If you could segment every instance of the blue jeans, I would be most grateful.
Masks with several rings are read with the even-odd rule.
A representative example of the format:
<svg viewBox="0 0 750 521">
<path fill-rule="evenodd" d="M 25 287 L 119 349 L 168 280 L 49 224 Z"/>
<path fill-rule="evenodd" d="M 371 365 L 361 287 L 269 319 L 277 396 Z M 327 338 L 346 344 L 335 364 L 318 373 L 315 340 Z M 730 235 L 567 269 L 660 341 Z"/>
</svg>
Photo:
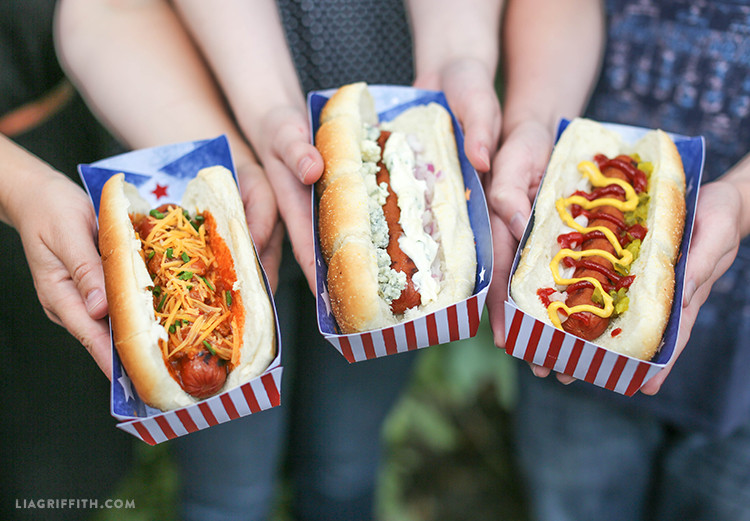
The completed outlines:
<svg viewBox="0 0 750 521">
<path fill-rule="evenodd" d="M 171 441 L 179 465 L 181 484 L 181 518 L 187 520 L 262 520 L 267 518 L 277 494 L 283 466 L 291 484 L 295 520 L 353 521 L 371 519 L 375 484 L 380 456 L 381 424 L 410 376 L 414 353 L 406 353 L 350 365 L 337 350 L 322 337 L 317 328 L 314 298 L 289 251 L 285 251 L 276 299 L 282 337 L 282 363 L 284 367 L 280 406 Z"/>
<path fill-rule="evenodd" d="M 550 377 L 544 380 L 534 377 L 525 365 L 519 364 L 519 397 L 515 432 L 518 458 L 527 490 L 533 519 L 547 521 L 678 521 L 694 520 L 731 521 L 750 520 L 750 425 L 745 424 L 726 436 L 713 438 L 701 433 L 680 431 L 660 422 L 658 418 L 621 407 L 588 393 L 583 389 L 566 388 Z M 580 382 L 571 386 L 588 385 Z"/>
</svg>

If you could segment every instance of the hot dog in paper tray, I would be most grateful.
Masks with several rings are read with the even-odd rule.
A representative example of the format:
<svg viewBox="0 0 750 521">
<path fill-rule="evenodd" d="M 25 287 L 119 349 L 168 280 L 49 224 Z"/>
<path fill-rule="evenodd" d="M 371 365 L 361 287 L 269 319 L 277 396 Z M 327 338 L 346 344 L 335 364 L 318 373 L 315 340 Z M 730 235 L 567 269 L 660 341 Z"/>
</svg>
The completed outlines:
<svg viewBox="0 0 750 521">
<path fill-rule="evenodd" d="M 553 151 L 534 205 L 533 215 L 516 257 L 509 286 L 509 300 L 506 304 L 506 350 L 514 356 L 625 394 L 632 394 L 669 361 L 673 353 L 679 322 L 685 265 L 703 162 L 703 139 L 668 135 L 664 131 L 604 124 L 581 118 L 561 124 L 562 132 Z"/>
<path fill-rule="evenodd" d="M 120 426 L 150 443 L 160 441 L 273 406 L 279 403 L 278 383 L 280 343 L 272 297 L 250 237 L 226 139 L 220 138 L 137 151 L 80 167 L 81 176 L 97 209 L 100 244 L 114 350 L 113 415 L 121 419 L 148 418 L 153 422 L 126 422 Z"/>
<path fill-rule="evenodd" d="M 334 90 L 311 93 L 308 98 L 314 142 L 324 159 L 325 171 L 315 187 L 313 206 L 316 240 L 319 327 L 322 333 L 351 362 L 474 336 L 477 330 L 491 272 L 492 254 L 486 203 L 478 177 L 463 153 L 463 138 L 442 93 L 395 86 L 370 86 L 360 82 Z"/>
</svg>

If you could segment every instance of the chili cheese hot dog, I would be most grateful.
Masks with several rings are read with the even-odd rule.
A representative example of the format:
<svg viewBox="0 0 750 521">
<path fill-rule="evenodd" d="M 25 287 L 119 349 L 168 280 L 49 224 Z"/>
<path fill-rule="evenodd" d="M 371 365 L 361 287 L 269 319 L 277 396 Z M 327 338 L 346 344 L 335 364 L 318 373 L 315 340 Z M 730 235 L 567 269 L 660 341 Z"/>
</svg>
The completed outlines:
<svg viewBox="0 0 750 521">
<path fill-rule="evenodd" d="M 650 131 L 634 144 L 625 143 L 619 134 L 591 120 L 576 119 L 569 124 L 555 147 L 536 201 L 533 227 L 511 281 L 511 295 L 518 307 L 536 318 L 608 349 L 644 360 L 650 359 L 658 350 L 671 308 L 674 291 L 674 268 L 681 241 L 685 215 L 685 177 L 679 153 L 670 138 L 660 130 Z"/>
<path fill-rule="evenodd" d="M 372 97 L 365 83 L 356 83 L 339 88 L 322 109 L 315 143 L 325 162 L 324 174 L 315 186 L 319 195 L 318 226 L 322 255 L 328 266 L 328 288 L 333 313 L 342 332 L 349 333 L 380 328 L 419 316 L 470 296 L 473 290 L 476 270 L 476 253 L 450 115 L 443 107 L 435 103 L 411 107 L 389 122 L 379 122 Z"/>
<path fill-rule="evenodd" d="M 231 173 L 222 167 L 202 169 L 188 185 L 181 204 L 165 204 L 153 210 L 121 173 L 111 177 L 103 188 L 99 216 L 99 239 L 114 342 L 122 363 L 142 400 L 153 407 L 168 410 L 188 405 L 249 380 L 262 373 L 275 356 L 275 333 L 273 313 L 247 228 L 243 206 Z"/>
</svg>

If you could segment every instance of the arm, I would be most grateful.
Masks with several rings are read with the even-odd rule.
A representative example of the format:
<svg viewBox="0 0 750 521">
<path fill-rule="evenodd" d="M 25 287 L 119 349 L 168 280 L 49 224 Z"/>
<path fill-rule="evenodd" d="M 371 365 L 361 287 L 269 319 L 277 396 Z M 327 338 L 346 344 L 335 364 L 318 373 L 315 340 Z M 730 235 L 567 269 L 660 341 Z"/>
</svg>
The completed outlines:
<svg viewBox="0 0 750 521">
<path fill-rule="evenodd" d="M 516 239 L 520 238 L 529 215 L 532 201 L 550 153 L 557 124 L 562 117 L 571 118 L 581 114 L 591 93 L 598 74 L 604 42 L 604 8 L 598 0 L 577 0 L 573 2 L 558 2 L 546 0 L 516 0 L 509 3 L 503 28 L 505 85 L 503 143 L 496 160 L 490 198 L 492 208 L 511 229 Z"/>
<path fill-rule="evenodd" d="M 108 325 L 102 319 L 107 313 L 101 264 L 95 245 L 96 221 L 88 196 L 67 177 L 3 136 L 0 138 L 0 220 L 14 227 L 20 235 L 39 300 L 47 316 L 56 323 L 63 326 L 83 344 L 106 375 L 111 375 L 111 355 Z"/>
<path fill-rule="evenodd" d="M 548 45 L 546 50 L 533 47 L 534 37 L 529 28 L 538 17 L 533 17 L 534 12 L 548 15 L 549 11 L 533 6 L 538 2 L 517 2 L 518 8 L 529 9 L 529 18 L 514 18 L 517 11 L 509 9 L 506 48 L 508 81 L 503 142 L 494 166 L 490 200 L 494 222 L 506 224 L 516 239 L 520 238 L 530 211 L 530 207 L 552 146 L 554 126 L 560 117 L 573 117 L 579 114 L 587 100 L 600 58 L 589 53 L 589 60 L 572 64 L 564 56 L 585 56 L 586 38 L 592 35 L 581 31 L 581 27 L 590 27 L 581 21 L 575 26 L 580 34 L 578 52 L 569 49 L 576 40 L 573 34 L 561 39 L 558 27 L 548 38 L 568 49 L 557 61 L 551 58 L 562 49 Z M 715 281 L 729 268 L 735 257 L 740 239 L 750 233 L 750 154 L 719 180 L 705 185 L 701 188 L 686 271 L 682 316 L 674 361 L 679 357 L 687 342 L 700 307 L 705 301 Z M 502 303 L 507 293 L 507 269 L 503 278 L 493 280 L 488 302 L 496 342 L 503 343 Z M 656 394 L 671 370 L 671 364 L 648 381 L 641 390 L 644 394 Z M 525 54 L 512 51 L 511 42 L 524 42 Z M 547 376 L 550 370 L 532 365 L 532 370 L 539 376 Z M 567 383 L 574 379 L 566 375 L 557 375 L 560 381 Z M 582 10 L 571 9 L 580 20 L 585 20 Z M 571 70 L 587 73 L 580 76 L 563 73 Z M 539 61 L 529 58 L 540 54 L 547 59 Z M 553 18 L 561 21 L 563 13 L 556 13 Z M 514 35 L 513 27 L 525 29 Z M 592 11 L 593 20 L 602 18 Z"/>
<path fill-rule="evenodd" d="M 284 194 L 284 203 L 280 205 L 280 212 L 286 224 L 297 258 L 313 287 L 314 283 L 313 254 L 308 189 L 298 183 L 312 184 L 322 173 L 323 160 L 310 144 L 304 101 L 274 3 L 268 0 L 224 2 L 222 11 L 214 9 L 199 0 L 180 0 L 177 4 L 184 18 L 201 45 L 221 81 L 243 129 L 258 152 L 277 193 Z M 445 0 L 438 3 L 422 0 L 409 2 L 409 11 L 413 22 L 417 68 L 416 87 L 443 89 L 466 129 L 468 158 L 483 172 L 489 169 L 490 152 L 496 146 L 500 128 L 500 111 L 494 88 L 494 80 L 498 51 L 498 36 L 501 2 L 474 1 L 469 3 Z M 229 42 L 221 33 L 234 32 L 246 36 Z"/>
<path fill-rule="evenodd" d="M 305 101 L 287 45 L 275 3 L 270 0 L 224 0 L 221 9 L 201 0 L 180 0 L 174 3 L 212 67 L 224 90 L 241 128 L 258 154 L 279 201 L 279 211 L 285 223 L 297 260 L 313 290 L 315 286 L 315 271 L 309 184 L 314 183 L 323 172 L 323 159 L 312 145 L 307 120 Z M 242 37 L 226 38 L 226 34 L 242 35 Z"/>
<path fill-rule="evenodd" d="M 273 260 L 278 254 L 278 239 L 273 248 L 266 250 L 276 226 L 276 208 L 272 191 L 250 148 L 237 128 L 209 71 L 175 13 L 166 2 L 91 2 L 75 0 L 64 0 L 59 7 L 57 29 L 58 50 L 65 69 L 92 108 L 114 133 L 134 149 L 174 142 L 207 138 L 227 133 L 236 166 L 251 232 L 263 259 L 270 276 L 275 278 Z"/>
<path fill-rule="evenodd" d="M 564 3 L 547 0 L 510 0 L 504 17 L 503 36 L 504 116 L 501 147 L 494 159 L 491 177 L 487 182 L 496 255 L 495 270 L 487 301 L 490 320 L 496 344 L 504 345 L 504 303 L 506 299 L 508 277 L 516 242 L 521 236 L 531 211 L 531 205 L 551 152 L 556 125 L 561 117 L 574 117 L 582 112 L 595 82 L 601 61 L 604 38 L 603 4 L 597 0 L 579 0 Z M 545 375 L 549 373 L 547 369 L 534 367 L 535 374 Z"/>
<path fill-rule="evenodd" d="M 500 23 L 503 5 L 503 0 L 484 1 L 476 0 L 463 2 L 452 0 L 408 0 L 408 8 L 412 25 L 416 72 L 415 87 L 443 90 L 452 109 L 463 126 L 466 137 L 465 150 L 468 158 L 478 171 L 487 172 L 490 167 L 490 155 L 496 149 L 500 133 L 501 119 L 500 108 L 495 86 L 495 79 L 500 47 Z"/>
<path fill-rule="evenodd" d="M 750 233 L 750 153 L 749 153 L 721 178 L 711 184 L 721 183 L 725 183 L 735 188 L 740 198 L 741 209 L 740 218 L 737 227 L 740 237 L 747 237 Z"/>
</svg>

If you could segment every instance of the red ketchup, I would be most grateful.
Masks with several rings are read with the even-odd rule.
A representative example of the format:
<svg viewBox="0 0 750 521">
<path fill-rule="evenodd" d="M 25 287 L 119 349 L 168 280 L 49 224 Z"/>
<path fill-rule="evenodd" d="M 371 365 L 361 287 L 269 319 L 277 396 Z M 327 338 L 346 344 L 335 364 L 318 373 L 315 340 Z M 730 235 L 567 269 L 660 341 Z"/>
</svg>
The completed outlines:
<svg viewBox="0 0 750 521">
<path fill-rule="evenodd" d="M 616 158 L 610 159 L 602 154 L 597 154 L 594 159 L 601 172 L 608 167 L 613 167 L 618 169 L 625 173 L 630 183 L 638 194 L 646 190 L 648 185 L 648 180 L 644 172 L 639 169 L 633 164 L 633 160 L 628 156 L 624 155 L 617 156 Z"/>
<path fill-rule="evenodd" d="M 545 307 L 549 307 L 551 303 L 549 296 L 556 291 L 554 288 L 541 288 L 537 290 L 537 294 L 540 299 Z"/>
<path fill-rule="evenodd" d="M 585 276 L 588 280 L 578 280 L 566 288 L 567 297 L 566 304 L 572 307 L 588 301 L 593 298 L 594 284 L 589 281 L 592 277 L 600 282 L 605 293 L 610 293 L 625 288 L 629 288 L 634 280 L 635 275 L 623 275 L 617 272 L 606 257 L 593 253 L 593 256 L 576 259 L 570 256 L 562 259 L 561 263 L 566 267 L 575 269 L 575 278 L 580 279 Z M 647 232 L 647 228 L 640 224 L 626 225 L 623 214 L 616 206 L 611 210 L 605 209 L 609 206 L 603 201 L 604 205 L 591 210 L 586 210 L 578 204 L 570 204 L 570 212 L 574 219 L 580 216 L 585 217 L 593 228 L 604 227 L 611 229 L 620 246 L 624 248 L 634 240 L 643 240 Z M 602 154 L 597 154 L 594 159 L 599 169 L 605 176 L 617 178 L 630 183 L 637 194 L 648 189 L 648 180 L 644 172 L 637 168 L 635 160 L 624 154 L 611 159 Z M 611 247 L 604 248 L 601 244 L 609 242 L 609 233 L 599 229 L 585 233 L 575 231 L 558 235 L 557 241 L 561 249 L 579 249 L 604 250 L 613 253 Z M 571 315 L 576 318 L 570 328 L 566 325 L 565 330 L 591 340 L 602 333 L 609 319 L 599 318 L 588 312 L 582 312 Z M 591 192 L 577 191 L 572 194 L 592 202 L 603 197 L 624 201 L 626 197 L 626 190 L 615 182 L 607 185 L 593 188 Z M 551 303 L 550 296 L 555 291 L 550 288 L 541 288 L 536 292 L 547 308 Z M 622 333 L 622 329 L 618 328 L 611 332 L 613 337 Z"/>
</svg>

